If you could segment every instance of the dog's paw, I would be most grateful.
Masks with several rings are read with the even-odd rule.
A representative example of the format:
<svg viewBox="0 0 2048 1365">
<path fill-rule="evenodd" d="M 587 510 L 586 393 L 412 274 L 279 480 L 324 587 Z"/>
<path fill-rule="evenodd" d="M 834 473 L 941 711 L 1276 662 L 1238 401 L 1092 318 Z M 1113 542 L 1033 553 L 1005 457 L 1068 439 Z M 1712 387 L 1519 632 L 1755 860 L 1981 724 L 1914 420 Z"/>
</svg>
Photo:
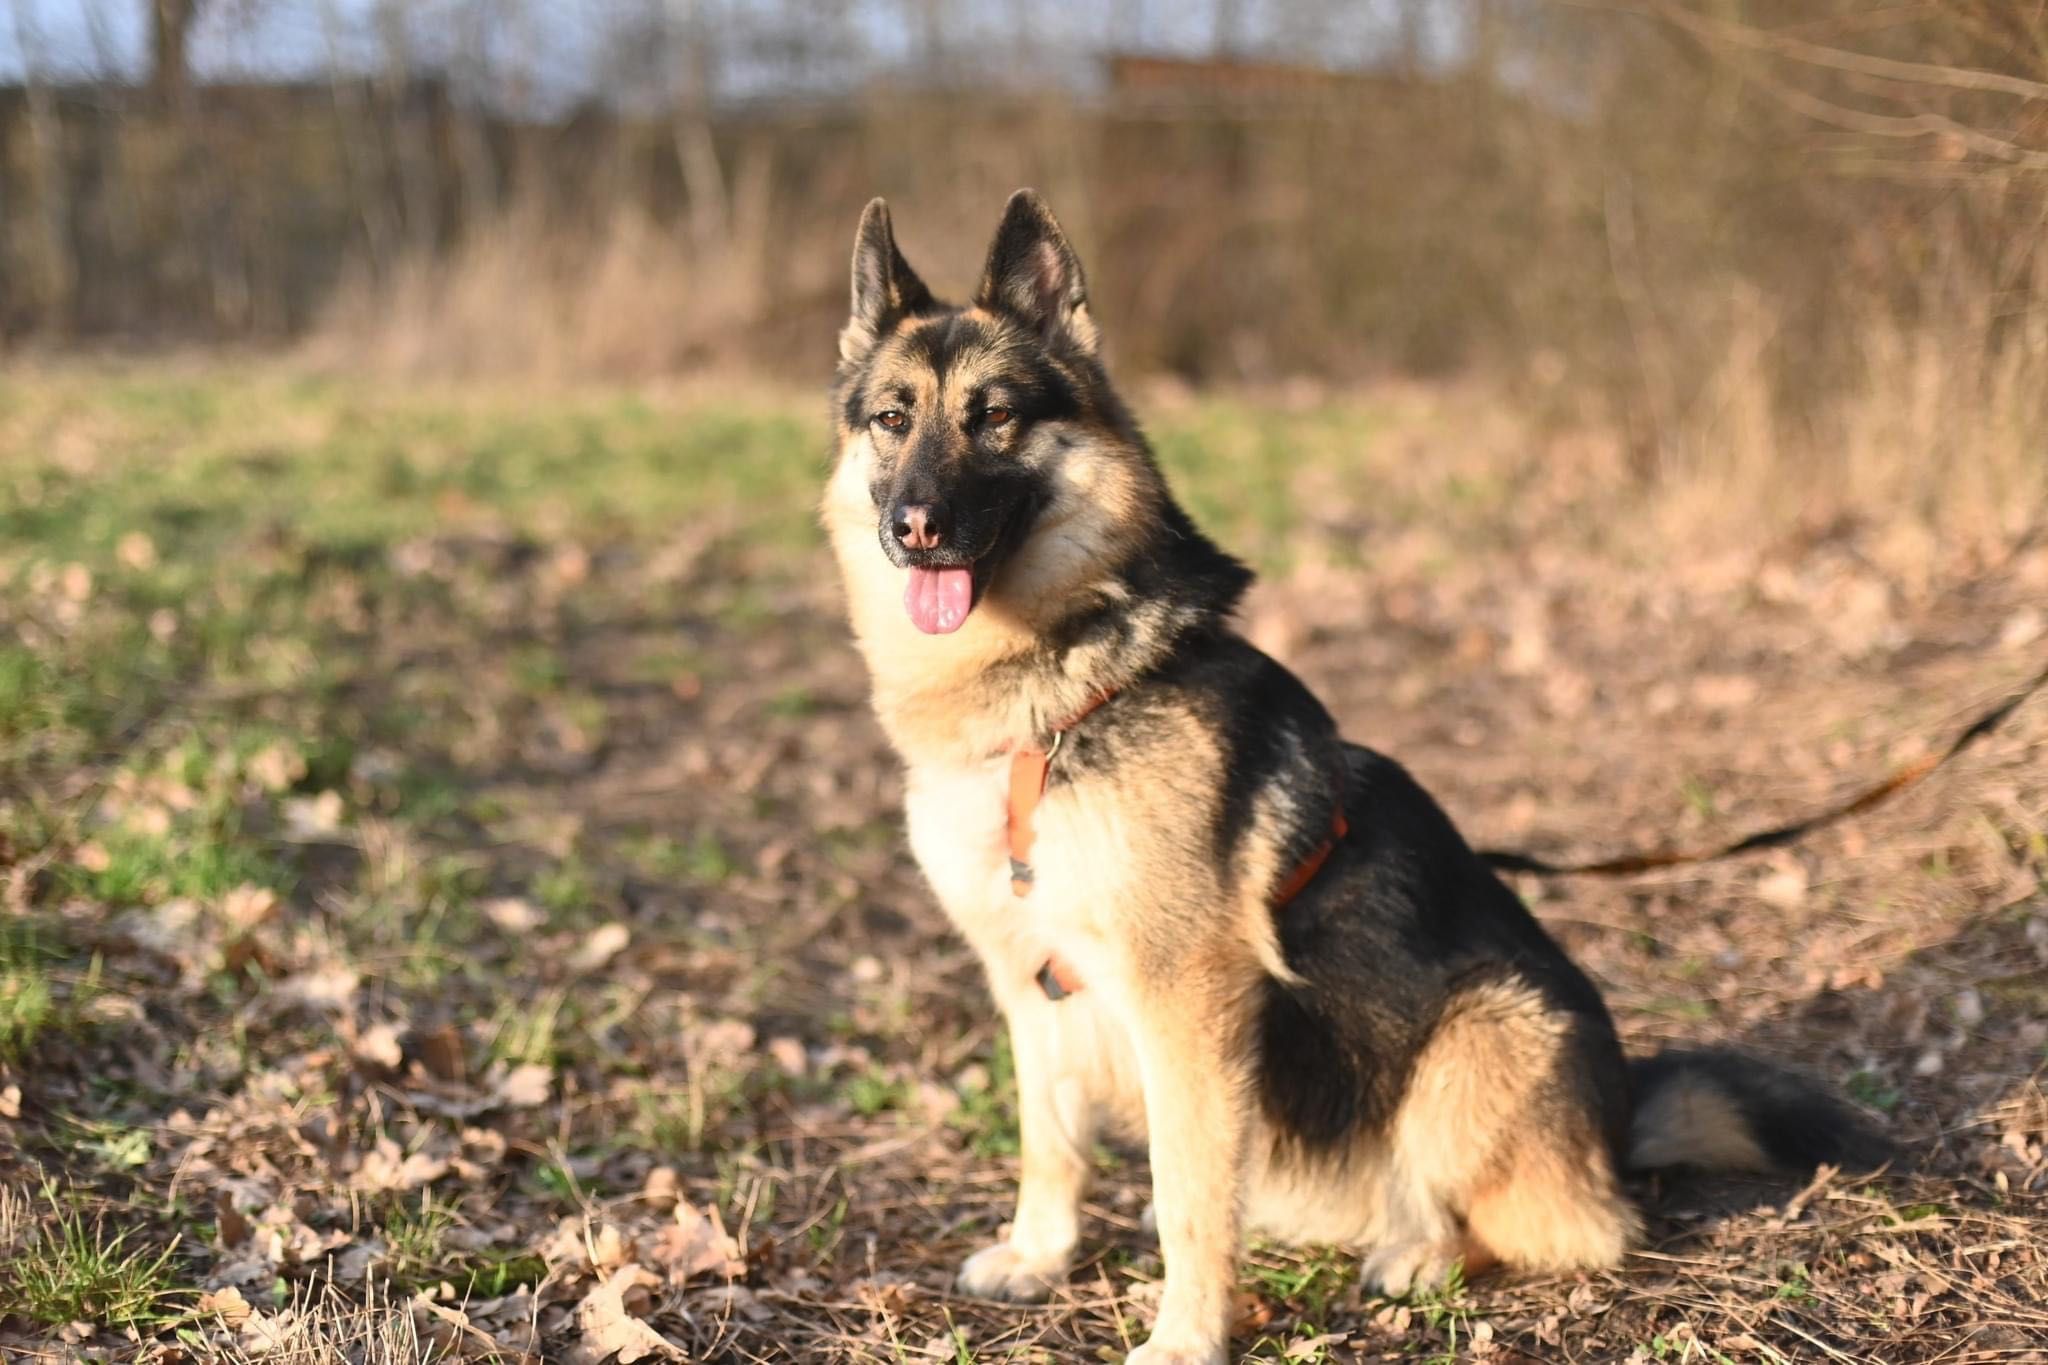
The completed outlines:
<svg viewBox="0 0 2048 1365">
<path fill-rule="evenodd" d="M 1068 1258 L 1029 1258 L 1018 1252 L 1009 1241 L 1003 1241 L 988 1246 L 970 1256 L 963 1264 L 957 1276 L 957 1285 L 966 1292 L 981 1297 L 1027 1302 L 1043 1301 L 1065 1277 L 1069 1267 Z"/>
<path fill-rule="evenodd" d="M 1367 1292 L 1400 1299 L 1415 1290 L 1433 1288 L 1444 1284 L 1463 1249 L 1455 1242 L 1416 1241 L 1380 1247 L 1366 1257 L 1361 1268 L 1361 1281 Z"/>
<path fill-rule="evenodd" d="M 1155 1338 L 1140 1345 L 1127 1355 L 1124 1365 L 1226 1365 L 1228 1358 L 1227 1348 L 1223 1343 L 1205 1344 L 1173 1344 Z"/>
<path fill-rule="evenodd" d="M 1156 1201 L 1148 1201 L 1141 1212 L 1139 1219 L 1139 1229 L 1144 1235 L 1156 1239 L 1158 1234 Z"/>
</svg>

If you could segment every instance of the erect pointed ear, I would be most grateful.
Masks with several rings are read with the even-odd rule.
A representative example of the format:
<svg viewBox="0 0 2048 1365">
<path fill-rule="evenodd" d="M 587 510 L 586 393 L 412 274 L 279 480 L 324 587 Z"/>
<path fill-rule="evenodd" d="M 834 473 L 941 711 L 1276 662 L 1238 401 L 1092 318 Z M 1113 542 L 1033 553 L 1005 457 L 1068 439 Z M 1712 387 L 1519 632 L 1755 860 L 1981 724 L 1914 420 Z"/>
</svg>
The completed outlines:
<svg viewBox="0 0 2048 1365">
<path fill-rule="evenodd" d="M 853 362 L 871 349 L 879 337 L 883 322 L 891 313 L 920 311 L 931 304 L 931 293 L 903 257 L 895 242 L 890 215 L 884 199 L 874 198 L 865 208 L 858 228 L 852 261 L 849 320 L 839 337 L 842 361 Z"/>
<path fill-rule="evenodd" d="M 1083 352 L 1094 353 L 1099 339 L 1087 306 L 1085 281 L 1081 264 L 1049 208 L 1035 191 L 1023 188 L 1011 196 L 993 242 L 975 302 L 982 306 L 1012 313 L 1036 328 L 1049 339 L 1063 337 Z"/>
</svg>

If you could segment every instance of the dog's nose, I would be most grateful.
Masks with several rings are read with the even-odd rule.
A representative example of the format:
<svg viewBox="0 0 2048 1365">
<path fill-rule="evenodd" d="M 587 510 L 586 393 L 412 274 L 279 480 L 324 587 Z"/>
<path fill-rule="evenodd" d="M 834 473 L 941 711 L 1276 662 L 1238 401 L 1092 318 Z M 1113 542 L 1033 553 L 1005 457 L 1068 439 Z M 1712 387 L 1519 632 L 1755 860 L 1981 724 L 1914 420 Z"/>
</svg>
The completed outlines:
<svg viewBox="0 0 2048 1365">
<path fill-rule="evenodd" d="M 922 503 L 898 503 L 892 512 L 892 528 L 895 535 L 905 548 L 912 550 L 928 550 L 937 548 L 945 538 L 945 528 L 940 511 L 935 505 Z"/>
</svg>

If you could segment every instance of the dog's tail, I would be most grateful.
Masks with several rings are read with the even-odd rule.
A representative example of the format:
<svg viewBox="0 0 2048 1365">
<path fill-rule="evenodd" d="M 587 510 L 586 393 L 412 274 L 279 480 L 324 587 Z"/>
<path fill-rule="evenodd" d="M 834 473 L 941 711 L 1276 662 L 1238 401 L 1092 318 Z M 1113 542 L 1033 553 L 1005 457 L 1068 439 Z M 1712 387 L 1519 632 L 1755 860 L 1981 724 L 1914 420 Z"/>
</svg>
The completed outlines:
<svg viewBox="0 0 2048 1365">
<path fill-rule="evenodd" d="M 1685 1166 L 1708 1169 L 1810 1173 L 1824 1163 L 1855 1171 L 1874 1170 L 1893 1157 L 1893 1145 L 1865 1116 L 1817 1081 L 1747 1055 L 1717 1050 L 1669 1050 L 1629 1063 L 1635 1102 L 1629 1137 L 1627 1165 L 1638 1170 Z"/>
</svg>

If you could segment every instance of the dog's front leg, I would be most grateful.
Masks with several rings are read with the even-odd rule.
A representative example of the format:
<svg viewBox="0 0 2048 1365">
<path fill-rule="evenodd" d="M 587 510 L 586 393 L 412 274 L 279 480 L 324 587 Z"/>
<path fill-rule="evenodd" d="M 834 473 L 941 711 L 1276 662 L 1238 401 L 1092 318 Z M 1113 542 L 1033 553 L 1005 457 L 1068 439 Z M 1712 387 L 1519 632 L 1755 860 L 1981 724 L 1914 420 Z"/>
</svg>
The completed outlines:
<svg viewBox="0 0 2048 1365">
<path fill-rule="evenodd" d="M 1010 1032 L 1019 1103 L 1021 1168 L 1018 1202 L 1008 1237 L 972 1255 L 959 1274 L 960 1287 L 979 1295 L 1020 1300 L 1044 1299 L 1068 1271 L 1078 1239 L 1080 1203 L 1090 1174 L 1096 1120 L 1087 1070 L 1090 1059 L 1074 1057 L 1061 1009 L 1073 1012 L 1087 1006 L 1026 999 L 1010 1009 Z"/>
<path fill-rule="evenodd" d="M 1166 1269 L 1163 1294 L 1152 1337 L 1128 1357 L 1128 1365 L 1219 1365 L 1226 1359 L 1248 1151 L 1244 1041 L 1234 992 L 1220 974 L 1206 981 L 1199 970 L 1157 974 L 1142 995 L 1134 1027 L 1148 1126 L 1156 1222 Z"/>
</svg>

